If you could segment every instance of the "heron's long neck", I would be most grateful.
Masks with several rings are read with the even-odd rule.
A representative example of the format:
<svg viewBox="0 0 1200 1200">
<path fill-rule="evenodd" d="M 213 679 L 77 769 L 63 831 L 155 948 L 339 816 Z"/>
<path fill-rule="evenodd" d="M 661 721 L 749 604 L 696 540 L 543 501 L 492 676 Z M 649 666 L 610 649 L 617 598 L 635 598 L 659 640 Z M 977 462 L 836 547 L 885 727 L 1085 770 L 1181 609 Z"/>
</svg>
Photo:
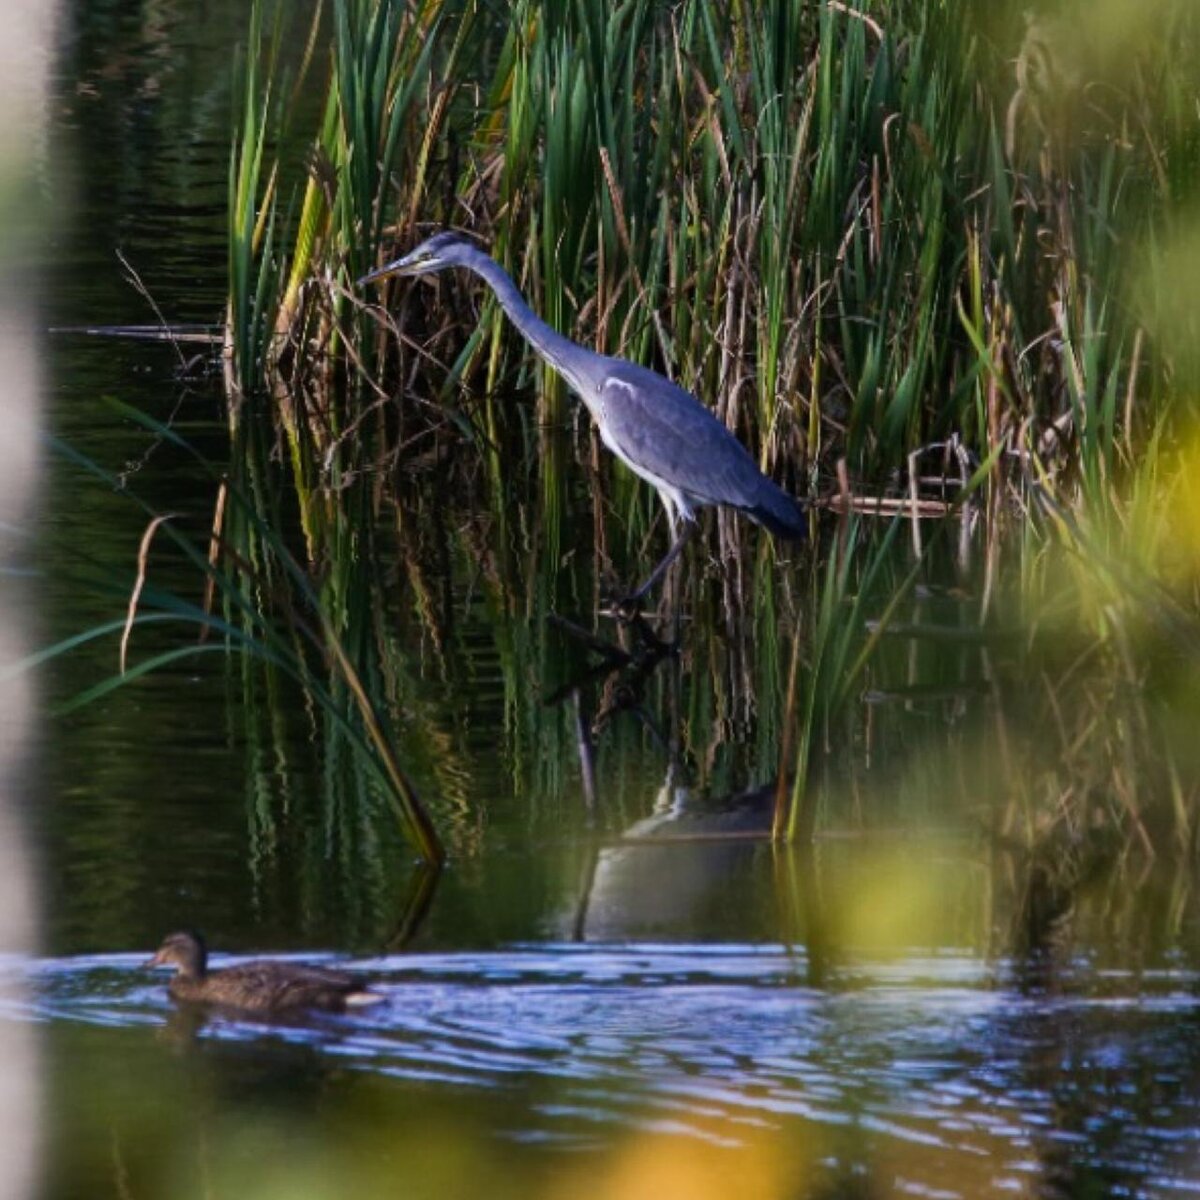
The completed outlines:
<svg viewBox="0 0 1200 1200">
<path fill-rule="evenodd" d="M 525 301 L 512 279 L 502 267 L 488 255 L 480 252 L 465 265 L 488 283 L 511 321 L 535 350 L 582 396 L 587 396 L 589 379 L 580 373 L 577 362 L 579 347 L 536 315 Z"/>
</svg>

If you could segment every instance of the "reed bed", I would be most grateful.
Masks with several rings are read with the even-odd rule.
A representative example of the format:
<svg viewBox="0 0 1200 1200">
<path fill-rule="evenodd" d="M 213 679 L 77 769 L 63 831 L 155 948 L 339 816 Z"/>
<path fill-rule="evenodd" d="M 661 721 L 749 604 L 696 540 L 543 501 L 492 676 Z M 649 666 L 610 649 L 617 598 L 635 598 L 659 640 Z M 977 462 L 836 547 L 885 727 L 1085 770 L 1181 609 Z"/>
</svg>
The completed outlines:
<svg viewBox="0 0 1200 1200">
<path fill-rule="evenodd" d="M 1042 680 L 1036 711 L 1056 732 L 1056 761 L 1016 772 L 996 804 L 1003 829 L 1082 829 L 1097 817 L 1140 838 L 1192 837 L 1196 787 L 1163 711 L 1184 686 L 1139 657 L 1190 662 L 1199 644 L 1195 585 L 1178 532 L 1191 521 L 1191 401 L 1197 374 L 1189 266 L 1196 257 L 1197 89 L 1190 67 L 1200 49 L 1200 18 L 1186 0 L 1043 3 L 1026 12 L 980 2 L 631 0 L 615 7 L 523 0 L 496 11 L 452 0 L 335 0 L 313 7 L 300 61 L 283 63 L 277 29 L 297 12 L 259 0 L 253 8 L 230 187 L 231 247 L 227 384 L 234 437 L 253 421 L 275 431 L 293 480 L 308 558 L 331 579 L 354 575 L 385 540 L 404 549 L 446 519 L 429 488 L 454 497 L 451 554 L 481 560 L 489 604 L 508 617 L 593 602 L 607 576 L 629 574 L 656 530 L 654 498 L 626 472 L 612 470 L 553 375 L 532 361 L 487 295 L 452 276 L 363 296 L 353 280 L 442 225 L 474 233 L 518 281 L 534 308 L 584 344 L 660 368 L 704 399 L 786 488 L 859 523 L 838 533 L 825 560 L 779 572 L 739 523 L 721 516 L 709 530 L 721 570 L 698 573 L 686 598 L 695 636 L 735 672 L 753 640 L 763 691 L 751 706 L 784 756 L 777 827 L 803 837 L 814 825 L 809 785 L 819 764 L 863 737 L 868 668 L 939 546 L 972 596 L 974 624 L 1013 639 L 1007 679 Z M 549 662 L 545 631 L 524 636 L 506 621 L 507 654 L 535 673 Z M 370 627 L 372 616 L 335 607 L 339 636 Z M 321 99 L 314 128 L 297 128 L 298 94 Z M 585 582 L 562 566 L 583 546 L 593 557 Z M 982 674 L 996 696 L 1006 675 L 991 665 Z M 536 558 L 517 564 L 515 546 L 527 541 Z"/>
<path fill-rule="evenodd" d="M 330 485 L 340 466 L 392 462 L 416 430 L 445 417 L 425 404 L 430 383 L 470 405 L 453 425 L 499 453 L 517 436 L 564 421 L 562 384 L 547 377 L 537 389 L 534 423 L 496 393 L 513 387 L 523 356 L 493 306 L 450 281 L 405 292 L 391 317 L 353 290 L 353 280 L 381 256 L 444 224 L 475 232 L 522 284 L 536 308 L 587 345 L 657 365 L 702 396 L 755 449 L 762 465 L 800 493 L 821 496 L 844 458 L 855 486 L 877 491 L 927 462 L 911 458 L 952 436 L 973 465 L 996 459 L 996 490 L 1010 477 L 1061 479 L 1072 495 L 1112 475 L 1119 436 L 1143 433 L 1139 401 L 1178 366 L 1163 343 L 1137 342 L 1145 321 L 1125 303 L 1131 263 L 1169 229 L 1193 180 L 1178 164 L 1195 132 L 1181 91 L 1197 30 L 1186 6 L 1165 4 L 1121 80 L 1087 73 L 1106 45 L 1104 21 L 1072 38 L 1065 15 L 998 23 L 986 5 L 629 3 L 606 14 L 565 3 L 516 3 L 503 23 L 467 4 L 335 0 L 313 32 L 329 55 L 312 54 L 302 86 L 327 89 L 320 127 L 306 156 L 266 164 L 267 143 L 286 118 L 271 101 L 270 62 L 255 20 L 231 197 L 234 298 L 232 381 L 237 395 L 278 384 L 273 397 L 321 485 Z M 300 197 L 289 243 L 277 229 L 280 198 L 292 186 Z"/>
</svg>

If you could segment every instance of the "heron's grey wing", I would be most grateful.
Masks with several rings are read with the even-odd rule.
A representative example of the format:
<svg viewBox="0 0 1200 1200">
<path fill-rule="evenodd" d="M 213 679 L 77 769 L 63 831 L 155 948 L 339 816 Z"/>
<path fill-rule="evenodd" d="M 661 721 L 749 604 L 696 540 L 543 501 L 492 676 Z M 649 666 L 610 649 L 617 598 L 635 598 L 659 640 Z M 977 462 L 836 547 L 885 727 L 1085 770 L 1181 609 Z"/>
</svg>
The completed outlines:
<svg viewBox="0 0 1200 1200">
<path fill-rule="evenodd" d="M 788 536 L 799 536 L 804 526 L 798 503 L 763 475 L 748 452 L 729 430 L 692 395 L 654 371 L 618 361 L 606 378 L 600 393 L 601 407 L 609 438 L 635 470 L 678 489 L 697 503 L 738 507 L 773 531 Z"/>
</svg>

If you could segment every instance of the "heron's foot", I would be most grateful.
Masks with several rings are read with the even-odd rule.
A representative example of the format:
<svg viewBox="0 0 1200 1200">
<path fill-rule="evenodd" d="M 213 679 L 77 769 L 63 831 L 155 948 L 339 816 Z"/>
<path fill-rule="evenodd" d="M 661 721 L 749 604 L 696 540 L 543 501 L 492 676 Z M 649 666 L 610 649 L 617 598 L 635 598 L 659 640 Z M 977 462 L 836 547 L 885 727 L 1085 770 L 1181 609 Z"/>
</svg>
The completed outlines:
<svg viewBox="0 0 1200 1200">
<path fill-rule="evenodd" d="M 676 653 L 679 647 L 677 642 L 666 640 L 659 636 L 642 610 L 640 597 L 630 596 L 613 602 L 607 609 L 602 610 L 600 615 L 614 618 L 622 628 L 630 630 L 636 639 L 639 649 L 633 653 L 638 661 L 648 660 L 656 661 Z"/>
<path fill-rule="evenodd" d="M 600 611 L 600 615 L 610 617 L 625 625 L 632 625 L 639 621 L 645 621 L 645 615 L 641 608 L 643 596 L 636 594 L 611 598 Z"/>
</svg>

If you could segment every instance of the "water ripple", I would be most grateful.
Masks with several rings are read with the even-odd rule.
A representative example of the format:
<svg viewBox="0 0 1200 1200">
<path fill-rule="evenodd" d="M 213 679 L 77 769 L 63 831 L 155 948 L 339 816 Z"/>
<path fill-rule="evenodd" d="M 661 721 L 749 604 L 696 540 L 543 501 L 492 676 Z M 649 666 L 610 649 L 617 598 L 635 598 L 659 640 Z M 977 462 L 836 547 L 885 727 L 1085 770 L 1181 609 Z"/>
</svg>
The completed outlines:
<svg viewBox="0 0 1200 1200">
<path fill-rule="evenodd" d="M 412 1085 L 509 1090 L 539 1080 L 555 1083 L 554 1093 L 515 1111 L 506 1136 L 530 1144 L 586 1146 L 601 1128 L 651 1130 L 735 1145 L 751 1131 L 798 1122 L 942 1155 L 991 1156 L 998 1193 L 1022 1176 L 1033 1156 L 1096 1158 L 1119 1129 L 1140 1163 L 1178 1192 L 1200 1188 L 1180 1163 L 1196 1150 L 1195 1110 L 1200 1094 L 1200 1053 L 1181 1052 L 1177 1030 L 1198 1011 L 1194 975 L 1185 971 L 1093 972 L 1076 963 L 1061 991 L 1030 995 L 1004 983 L 1015 976 L 1006 965 L 951 954 L 881 963 L 860 961 L 822 972 L 822 987 L 808 985 L 806 957 L 779 947 L 646 945 L 615 947 L 537 945 L 486 953 L 384 957 L 344 964 L 371 973 L 388 1002 L 351 1017 L 320 1016 L 289 1023 L 215 1016 L 194 1032 L 199 1044 L 229 1040 L 308 1045 L 339 1063 Z M 0 1019 L 147 1026 L 173 1020 L 163 986 L 139 969 L 140 955 L 0 962 Z"/>
</svg>

